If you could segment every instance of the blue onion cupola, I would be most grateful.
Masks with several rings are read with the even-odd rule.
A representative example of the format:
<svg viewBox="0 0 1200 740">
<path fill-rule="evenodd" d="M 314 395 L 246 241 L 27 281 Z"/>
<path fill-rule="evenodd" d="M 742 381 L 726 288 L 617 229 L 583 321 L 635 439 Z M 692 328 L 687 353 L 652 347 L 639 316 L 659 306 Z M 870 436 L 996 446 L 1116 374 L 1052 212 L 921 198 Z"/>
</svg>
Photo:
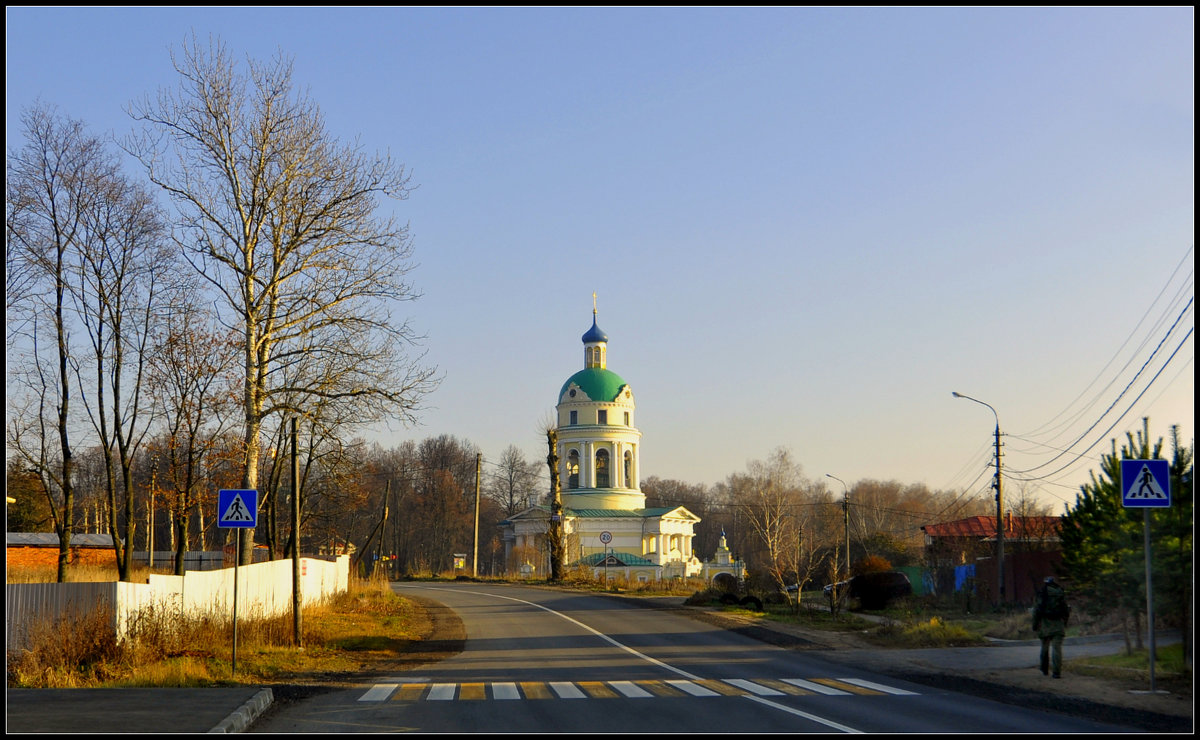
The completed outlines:
<svg viewBox="0 0 1200 740">
<path fill-rule="evenodd" d="M 590 329 L 583 335 L 582 340 L 585 346 L 585 368 L 606 368 L 606 348 L 608 337 L 598 326 L 596 322 L 596 310 L 593 309 L 593 323 Z"/>
</svg>

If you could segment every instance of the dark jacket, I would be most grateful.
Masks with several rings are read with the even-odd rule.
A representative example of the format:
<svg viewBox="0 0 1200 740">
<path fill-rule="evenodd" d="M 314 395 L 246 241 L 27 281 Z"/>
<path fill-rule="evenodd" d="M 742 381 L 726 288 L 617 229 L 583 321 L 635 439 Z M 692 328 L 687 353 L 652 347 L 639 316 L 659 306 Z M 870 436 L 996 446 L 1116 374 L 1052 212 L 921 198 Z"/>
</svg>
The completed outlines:
<svg viewBox="0 0 1200 740">
<path fill-rule="evenodd" d="M 1040 637 L 1048 637 L 1064 634 L 1069 618 L 1070 609 L 1067 603 L 1065 592 L 1060 585 L 1055 582 L 1050 582 L 1043 587 L 1033 613 L 1033 629 L 1038 632 Z"/>
</svg>

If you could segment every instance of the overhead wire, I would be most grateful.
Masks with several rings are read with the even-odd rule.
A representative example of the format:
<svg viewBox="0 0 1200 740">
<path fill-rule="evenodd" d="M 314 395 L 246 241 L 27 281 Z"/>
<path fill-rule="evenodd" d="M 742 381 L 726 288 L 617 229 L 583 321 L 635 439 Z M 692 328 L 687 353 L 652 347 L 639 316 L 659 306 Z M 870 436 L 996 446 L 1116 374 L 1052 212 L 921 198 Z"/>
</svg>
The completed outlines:
<svg viewBox="0 0 1200 740">
<path fill-rule="evenodd" d="M 1191 279 L 1185 279 L 1173 292 L 1169 290 L 1194 250 L 1190 245 L 1163 287 L 1118 349 L 1093 380 L 1061 411 L 1045 423 L 1029 432 L 1018 435 L 1004 434 L 1006 438 L 1058 452 L 1049 459 L 1037 465 L 1021 469 L 1005 469 L 1005 474 L 1015 481 L 1067 488 L 1074 488 L 1053 479 L 1088 458 L 1088 454 L 1132 409 L 1157 382 L 1191 336 L 1194 329 L 1190 329 L 1122 414 L 1098 437 L 1081 452 L 1075 451 L 1131 391 L 1152 365 L 1185 317 L 1194 311 L 1194 288 Z M 1158 341 L 1150 355 L 1103 412 L 1098 414 L 1085 431 L 1067 443 L 1055 443 L 1054 437 L 1089 414 L 1093 414 L 1102 397 L 1113 388 L 1173 314 L 1174 319 Z M 1113 365 L 1147 323 L 1155 308 L 1169 292 L 1173 294 L 1121 368 L 1111 376 L 1109 381 L 1077 410 L 1072 411 Z M 1068 455 L 1073 456 L 1072 461 L 1048 473 L 1032 475 Z M 1158 395 L 1162 394 L 1194 360 L 1194 354 L 1172 378 Z M 1009 454 L 1033 453 L 1032 449 L 1011 448 Z M 1181 310 L 1177 307 L 1186 297 L 1186 303 Z M 1065 501 L 1062 496 L 1049 492 L 1054 497 Z M 1193 269 L 1187 272 L 1188 278 L 1195 274 Z"/>
<path fill-rule="evenodd" d="M 1023 474 L 1032 472 L 1048 466 L 1068 453 L 1073 447 L 1081 442 L 1092 432 L 1126 395 L 1150 365 L 1177 327 L 1184 316 L 1194 303 L 1194 297 L 1188 300 L 1187 304 L 1146 360 L 1117 396 L 1092 424 L 1062 451 L 1048 460 L 1031 468 L 1014 470 L 1010 470 L 1010 474 Z M 1137 398 L 1141 398 L 1174 357 L 1184 342 L 1191 336 L 1193 329 L 1189 329 L 1182 342 L 1164 363 L 1161 369 L 1148 382 L 1146 388 Z"/>
<path fill-rule="evenodd" d="M 1134 407 L 1144 394 L 1148 391 L 1155 381 L 1182 347 L 1192 336 L 1195 328 L 1191 328 L 1164 364 L 1138 396 L 1134 398 L 1124 412 L 1094 441 L 1086 448 L 1082 454 L 1086 454 L 1104 439 Z M 1061 472 L 1076 462 L 1072 462 L 1042 477 L 1047 477 Z M 1016 471 L 1020 473 L 1029 471 Z"/>
<path fill-rule="evenodd" d="M 1194 244 L 1187 249 L 1156 297 L 1110 359 L 1080 393 L 1057 414 L 1044 424 L 1027 433 L 1031 436 L 1041 433 L 1065 414 L 1100 380 L 1134 338 L 1181 270 L 1194 250 Z M 1058 430 L 1084 415 L 1115 382 L 1117 377 L 1130 365 L 1137 354 L 1136 349 L 1131 355 L 1122 370 L 1113 375 L 1111 380 L 1095 395 L 1093 399 L 1068 420 L 1050 430 L 1052 432 Z M 1160 326 L 1165 317 L 1174 311 L 1170 307 L 1177 304 L 1192 283 L 1191 279 L 1185 278 L 1156 323 Z M 1156 331 L 1151 326 L 1137 349 L 1143 348 Z M 1194 276 L 1194 268 L 1188 272 L 1188 278 Z"/>
</svg>

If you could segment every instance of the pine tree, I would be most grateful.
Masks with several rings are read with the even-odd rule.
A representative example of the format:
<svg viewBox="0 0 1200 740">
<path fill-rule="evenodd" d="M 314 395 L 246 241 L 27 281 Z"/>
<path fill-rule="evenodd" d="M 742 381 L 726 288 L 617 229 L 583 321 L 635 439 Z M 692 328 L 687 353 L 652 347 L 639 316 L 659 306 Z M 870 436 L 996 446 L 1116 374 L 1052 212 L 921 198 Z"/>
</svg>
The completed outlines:
<svg viewBox="0 0 1200 740">
<path fill-rule="evenodd" d="M 1061 533 L 1064 571 L 1085 612 L 1094 617 L 1117 608 L 1133 621 L 1140 646 L 1140 623 L 1146 607 L 1144 530 L 1145 511 L 1122 506 L 1121 461 L 1125 459 L 1163 459 L 1163 439 L 1150 445 L 1147 421 L 1141 433 L 1127 435 L 1127 442 L 1118 452 L 1114 438 L 1111 453 L 1102 456 L 1099 476 L 1093 471 L 1090 483 L 1083 485 L 1074 505 L 1063 518 Z M 1186 656 L 1191 656 L 1192 540 L 1193 519 L 1192 500 L 1193 451 L 1179 443 L 1177 427 L 1173 427 L 1171 473 L 1172 507 L 1164 510 L 1150 510 L 1151 562 L 1156 615 L 1182 630 Z"/>
</svg>

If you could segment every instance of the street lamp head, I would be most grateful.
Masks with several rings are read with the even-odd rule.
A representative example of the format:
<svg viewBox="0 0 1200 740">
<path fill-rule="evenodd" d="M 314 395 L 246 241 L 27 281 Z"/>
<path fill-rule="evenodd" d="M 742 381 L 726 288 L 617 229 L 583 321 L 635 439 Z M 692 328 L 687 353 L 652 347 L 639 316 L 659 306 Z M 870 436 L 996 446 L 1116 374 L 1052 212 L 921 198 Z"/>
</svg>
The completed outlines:
<svg viewBox="0 0 1200 740">
<path fill-rule="evenodd" d="M 956 398 L 962 397 L 961 396 L 958 392 L 954 391 L 952 391 L 952 396 Z"/>
</svg>

